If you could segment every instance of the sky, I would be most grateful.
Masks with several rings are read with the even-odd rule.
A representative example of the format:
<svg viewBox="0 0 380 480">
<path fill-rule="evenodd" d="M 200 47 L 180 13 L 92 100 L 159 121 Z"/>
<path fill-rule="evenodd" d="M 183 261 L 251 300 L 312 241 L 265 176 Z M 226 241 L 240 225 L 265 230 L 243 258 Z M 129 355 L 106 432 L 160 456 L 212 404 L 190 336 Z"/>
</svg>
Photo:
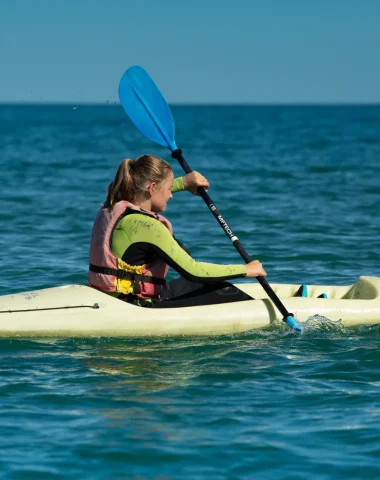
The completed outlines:
<svg viewBox="0 0 380 480">
<path fill-rule="evenodd" d="M 380 103 L 380 0 L 0 0 L 0 102 L 23 102 L 116 103 L 118 83 L 125 70 L 133 64 L 145 67 L 170 104 L 201 104 L 366 103 Z"/>
</svg>

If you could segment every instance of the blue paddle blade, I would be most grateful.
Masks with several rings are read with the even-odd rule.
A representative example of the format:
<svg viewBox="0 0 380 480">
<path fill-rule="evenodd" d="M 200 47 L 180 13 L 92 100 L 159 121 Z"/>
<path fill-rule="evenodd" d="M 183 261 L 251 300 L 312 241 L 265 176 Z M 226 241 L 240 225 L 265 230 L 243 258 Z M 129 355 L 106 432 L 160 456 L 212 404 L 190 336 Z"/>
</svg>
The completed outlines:
<svg viewBox="0 0 380 480">
<path fill-rule="evenodd" d="M 120 101 L 125 111 L 132 121 L 144 136 L 156 143 L 168 148 L 172 151 L 177 149 L 174 138 L 175 129 L 174 122 L 169 106 L 154 82 L 146 71 L 142 67 L 136 66 L 132 66 L 125 72 L 120 81 L 118 90 Z"/>
<path fill-rule="evenodd" d="M 290 328 L 296 331 L 301 332 L 302 330 L 301 326 L 298 323 L 293 316 L 289 315 L 285 320 L 285 321 Z"/>
</svg>

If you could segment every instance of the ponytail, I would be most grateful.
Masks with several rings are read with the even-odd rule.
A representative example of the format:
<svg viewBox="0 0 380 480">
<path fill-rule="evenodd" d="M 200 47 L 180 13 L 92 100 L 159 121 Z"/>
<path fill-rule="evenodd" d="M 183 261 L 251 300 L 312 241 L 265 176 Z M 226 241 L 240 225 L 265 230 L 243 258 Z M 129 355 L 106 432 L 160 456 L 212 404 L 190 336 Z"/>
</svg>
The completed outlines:
<svg viewBox="0 0 380 480">
<path fill-rule="evenodd" d="M 118 201 L 122 200 L 131 201 L 134 195 L 134 188 L 133 181 L 130 169 L 132 168 L 134 161 L 130 159 L 124 159 L 120 164 L 117 171 L 114 179 L 108 187 L 107 192 L 107 206 L 113 207 Z"/>
</svg>

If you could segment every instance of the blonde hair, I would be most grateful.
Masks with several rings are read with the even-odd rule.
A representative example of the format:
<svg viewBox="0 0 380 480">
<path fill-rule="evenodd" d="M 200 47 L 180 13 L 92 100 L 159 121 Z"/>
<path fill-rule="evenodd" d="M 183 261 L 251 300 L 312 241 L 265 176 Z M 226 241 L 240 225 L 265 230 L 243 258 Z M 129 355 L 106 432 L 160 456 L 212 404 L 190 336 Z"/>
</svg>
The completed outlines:
<svg viewBox="0 0 380 480">
<path fill-rule="evenodd" d="M 172 168 L 169 163 L 158 157 L 146 154 L 139 157 L 136 160 L 126 159 L 121 162 L 119 166 L 114 179 L 107 189 L 107 205 L 113 207 L 118 202 L 124 200 L 133 203 L 137 196 L 143 193 L 147 184 L 154 182 L 158 184 L 165 180 L 170 172 L 172 172 Z"/>
</svg>

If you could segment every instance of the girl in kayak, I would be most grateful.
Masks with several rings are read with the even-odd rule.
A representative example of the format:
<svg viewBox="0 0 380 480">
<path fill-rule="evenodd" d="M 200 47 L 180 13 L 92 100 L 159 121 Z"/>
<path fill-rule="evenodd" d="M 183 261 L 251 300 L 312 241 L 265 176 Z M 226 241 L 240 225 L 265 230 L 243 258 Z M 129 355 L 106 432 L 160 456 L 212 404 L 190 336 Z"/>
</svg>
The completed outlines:
<svg viewBox="0 0 380 480">
<path fill-rule="evenodd" d="M 265 276 L 266 272 L 259 261 L 255 260 L 246 265 L 223 265 L 200 262 L 193 259 L 182 244 L 174 236 L 170 222 L 157 212 L 165 212 L 167 203 L 176 192 L 187 190 L 197 195 L 197 187 L 209 187 L 208 181 L 197 171 L 175 179 L 170 164 L 160 158 L 150 155 L 142 155 L 135 161 L 127 159 L 120 164 L 114 179 L 108 188 L 106 201 L 98 213 L 93 227 L 89 258 L 89 285 L 131 303 L 141 306 L 159 308 L 167 308 L 202 305 L 250 300 L 251 297 L 226 281 L 234 278 Z M 166 283 L 165 277 L 170 266 L 180 274 L 180 278 Z"/>
</svg>

